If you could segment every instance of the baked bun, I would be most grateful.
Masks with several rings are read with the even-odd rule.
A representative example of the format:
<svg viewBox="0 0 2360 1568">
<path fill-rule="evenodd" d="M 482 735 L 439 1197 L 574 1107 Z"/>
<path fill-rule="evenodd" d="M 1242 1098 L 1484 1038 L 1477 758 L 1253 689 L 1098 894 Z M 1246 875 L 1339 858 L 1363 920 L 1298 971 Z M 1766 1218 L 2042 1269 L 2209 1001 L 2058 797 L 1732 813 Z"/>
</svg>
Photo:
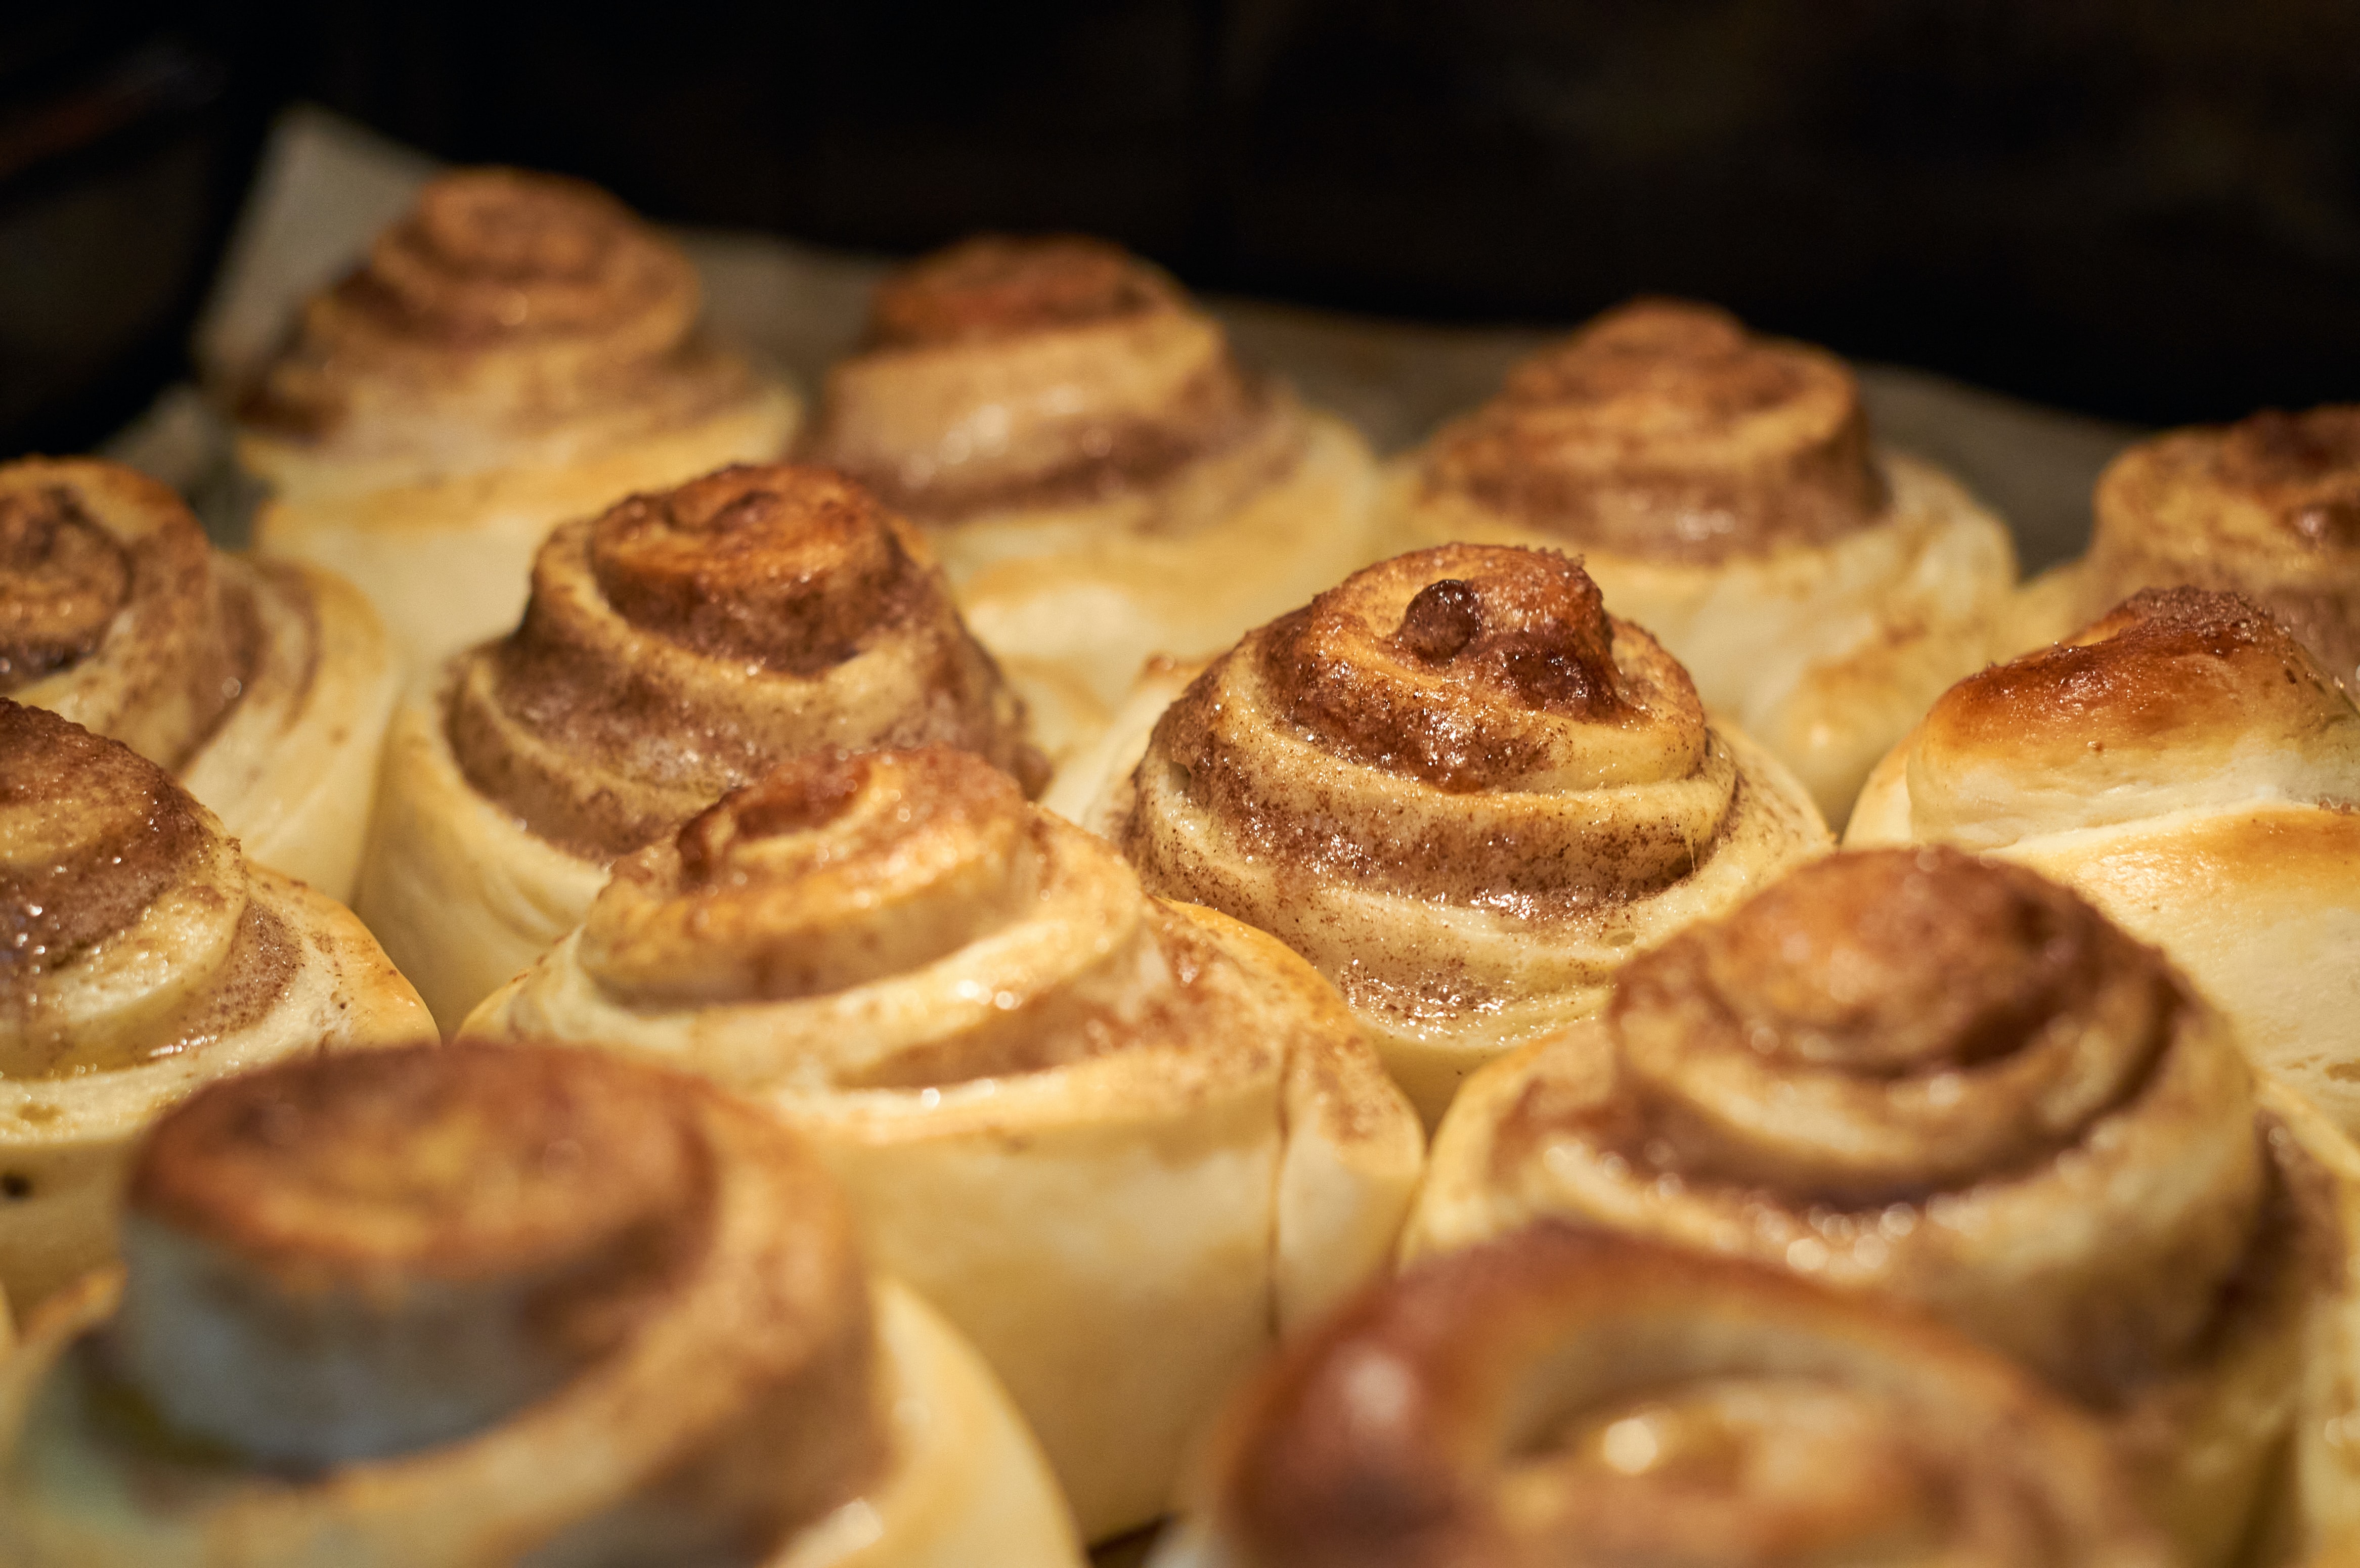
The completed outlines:
<svg viewBox="0 0 2360 1568">
<path fill-rule="evenodd" d="M 911 1282 L 967 1333 L 1004 1379 L 1041 1440 L 1091 1540 L 1150 1521 L 1166 1508 L 1183 1447 L 1224 1389 L 1279 1333 L 1379 1270 L 1389 1255 L 1423 1160 L 1421 1130 L 1330 988 L 1283 946 L 1212 911 L 1148 898 L 1110 846 L 1024 801 L 1013 782 L 970 754 L 934 748 L 794 760 L 693 820 L 674 836 L 621 860 L 582 928 L 474 1014 L 467 1034 L 563 1039 L 692 1068 L 768 1107 L 805 1135 L 845 1185 L 880 1263 Z"/>
<path fill-rule="evenodd" d="M 115 1200 L 132 1140 L 163 1109 L 207 1081 L 290 1055 L 432 1037 L 433 1025 L 413 992 L 350 912 L 299 881 L 247 863 L 217 818 L 150 762 L 47 711 L 0 699 L 0 927 L 8 936 L 0 968 L 0 1288 L 21 1309 L 113 1256 Z"/>
<path fill-rule="evenodd" d="M 1754 336 L 1723 310 L 1684 302 L 1644 299 L 1611 311 L 1515 368 L 1492 401 L 1444 428 L 1391 471 L 1383 505 L 1394 549 L 1453 540 L 1550 546 L 1578 552 L 1614 613 L 1646 626 L 1688 669 L 1707 705 L 1732 717 L 1801 778 L 1829 821 L 1841 823 L 1871 765 L 1947 685 L 1993 658 L 2016 571 L 2008 532 L 1950 477 L 1923 462 L 1874 447 L 1853 375 L 1837 357 L 1806 344 Z"/>
<path fill-rule="evenodd" d="M 1158 1568 L 1530 1568 L 1564 1563 L 1759 1565 L 1941 1563 L 1958 1568 L 2160 1568 L 2175 1560 L 2144 1518 L 2095 1425 L 1997 1357 L 1933 1323 L 1760 1269 L 1548 1224 L 1426 1265 L 1363 1295 L 1279 1356 L 1234 1403 L 1186 1528 L 1153 1559 Z"/>
<path fill-rule="evenodd" d="M 1828 844 L 1811 800 L 1783 767 L 1734 730 L 1710 723 L 1685 670 L 1644 630 L 1605 614 L 1596 587 L 1575 561 L 1547 550 L 1458 544 L 1420 551 L 1371 567 L 1253 633 L 1205 670 L 1155 725 L 1118 838 L 1151 891 L 1211 906 L 1279 937 L 1336 984 L 1430 1126 L 1468 1072 L 1503 1051 L 1594 1011 L 1626 960 Z"/>
<path fill-rule="evenodd" d="M 184 502 L 169 489 L 129 469 L 94 460 L 31 458 L 0 465 L 0 693 L 55 712 L 158 763 L 217 814 L 251 856 L 343 900 L 351 897 L 398 673 L 377 619 L 354 588 L 323 571 L 216 554 Z"/>
<path fill-rule="evenodd" d="M 2140 589 L 2181 586 L 2240 593 L 2290 632 L 2348 692 L 2360 694 L 2360 406 L 2329 406 L 2294 414 L 2267 409 L 2229 426 L 2183 429 L 2133 445 L 2108 464 L 2095 490 L 2093 539 L 2086 557 L 2027 585 L 2020 648 L 2062 639 Z"/>
<path fill-rule="evenodd" d="M 1206 655 L 1371 559 L 1372 461 L 1361 438 L 1339 419 L 1303 408 L 1285 387 L 1239 367 L 1221 327 L 1164 274 L 1099 240 L 987 236 L 967 240 L 903 268 L 878 287 L 863 347 L 831 369 L 810 454 L 858 478 L 928 531 L 977 635 L 1000 656 L 1060 666 L 1113 702 L 1149 654 Z"/>
<path fill-rule="evenodd" d="M 2031 866 L 2076 887 L 2127 930 L 2164 949 L 2235 1021 L 2247 1051 L 2351 1131 L 2360 1128 L 2360 713 L 2311 653 L 2249 600 L 2186 588 L 2140 593 L 2074 637 L 1971 677 L 1948 691 L 1871 778 L 1846 843 L 1944 842 Z"/>
<path fill-rule="evenodd" d="M 128 1187 L 124 1269 L 60 1300 L 0 1378 L 0 1545 L 18 1568 L 205 1562 L 258 1568 L 449 1563 L 1078 1564 L 1069 1529 L 1030 1441 L 973 1356 L 910 1295 L 866 1278 L 848 1214 L 818 1163 L 786 1132 L 694 1082 L 570 1051 L 429 1047 L 281 1066 L 210 1088 L 160 1124 L 141 1150 Z"/>
<path fill-rule="evenodd" d="M 1022 737 L 1023 707 L 961 623 L 923 539 L 858 486 L 822 469 L 736 466 L 666 492 L 636 495 L 553 533 L 535 561 L 531 604 L 512 635 L 453 658 L 396 713 L 358 909 L 447 1028 L 582 920 L 615 857 L 643 846 L 783 758 L 805 753 L 934 743 L 966 747 L 1041 786 L 1046 768 Z"/>
<path fill-rule="evenodd" d="M 254 524 L 260 552 L 324 564 L 364 586 L 410 664 L 425 665 L 514 624 L 536 548 L 556 522 L 594 513 L 625 493 L 673 485 L 731 461 L 772 461 L 785 452 L 798 425 L 799 401 L 783 385 L 714 343 L 699 327 L 700 285 L 687 256 L 604 192 L 576 180 L 509 169 L 472 169 L 436 178 L 349 275 L 307 301 L 284 347 L 259 373 L 239 408 L 238 461 L 273 493 Z"/>
<path fill-rule="evenodd" d="M 1920 847 L 1840 855 L 1799 868 L 1723 919 L 1697 925 L 1625 967 L 1601 1016 L 1479 1073 L 1446 1119 L 1404 1248 L 1412 1256 L 1469 1245 L 1548 1215 L 1796 1271 L 1842 1290 L 1899 1297 L 2014 1357 L 2104 1421 L 2151 1509 L 2190 1563 L 2223 1563 L 2246 1533 L 2264 1482 L 2305 1398 L 2336 1396 L 2333 1377 L 2306 1393 L 2302 1365 L 2314 1292 L 2336 1283 L 2350 1234 L 2322 1194 L 2331 1178 L 2256 1084 L 2229 1025 L 2165 961 L 2068 889 L 2021 868 Z"/>
</svg>

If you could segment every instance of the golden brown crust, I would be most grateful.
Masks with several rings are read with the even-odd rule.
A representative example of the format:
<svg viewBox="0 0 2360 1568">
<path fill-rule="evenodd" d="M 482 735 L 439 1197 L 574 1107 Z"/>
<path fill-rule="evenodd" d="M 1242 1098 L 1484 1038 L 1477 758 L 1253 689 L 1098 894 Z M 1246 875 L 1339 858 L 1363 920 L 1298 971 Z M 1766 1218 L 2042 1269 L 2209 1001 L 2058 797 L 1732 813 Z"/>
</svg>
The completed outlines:
<svg viewBox="0 0 2360 1568">
<path fill-rule="evenodd" d="M 848 472 L 922 523 L 954 523 L 989 512 L 1081 504 L 1157 488 L 1197 463 L 1262 442 L 1272 448 L 1267 468 L 1291 465 L 1303 445 L 1292 406 L 1236 364 L 1221 333 L 1169 278 L 1108 243 L 1072 236 L 1029 238 L 979 235 L 918 261 L 879 285 L 862 352 L 831 371 L 826 404 L 810 446 L 815 458 Z"/>
<path fill-rule="evenodd" d="M 2327 406 L 2299 413 L 2265 410 L 2230 426 L 2177 430 L 2131 448 L 2110 465 L 2098 485 L 2085 615 L 2143 588 L 2184 584 L 2243 593 L 2289 629 L 2348 691 L 2360 682 L 2360 406 Z"/>
<path fill-rule="evenodd" d="M 1678 301 L 1639 300 L 1609 312 L 1517 367 L 1493 401 L 1445 429 L 1428 447 L 1419 484 L 1428 495 L 1449 492 L 1572 544 L 1642 558 L 1703 563 L 1766 553 L 1786 544 L 1822 544 L 1875 522 L 1886 504 L 1854 377 L 1838 359 L 1803 344 L 1754 337 L 1723 310 Z"/>
<path fill-rule="evenodd" d="M 1942 695 L 1905 746 L 1911 820 L 1917 835 L 1993 848 L 2033 833 L 2134 820 L 2183 807 L 2271 797 L 2345 808 L 2360 803 L 2360 714 L 2309 652 L 2258 605 L 2241 595 L 2183 588 L 2142 591 L 2069 640 L 1971 676 Z"/>
<path fill-rule="evenodd" d="M 811 467 L 736 465 L 667 493 L 628 497 L 599 517 L 561 527 L 536 559 L 532 599 L 516 633 L 459 659 L 448 712 L 449 742 L 469 782 L 544 839 L 600 861 L 639 846 L 782 758 L 803 752 L 934 743 L 968 747 L 1040 784 L 1041 762 L 1021 738 L 1022 708 L 958 619 L 939 571 L 911 528 L 840 475 Z"/>
<path fill-rule="evenodd" d="M 2168 1561 L 2093 1430 L 2001 1363 L 1933 1325 L 1761 1270 L 1546 1225 L 1416 1269 L 1360 1297 L 1284 1353 L 1233 1406 L 1211 1468 L 1205 1528 L 1239 1568 L 1491 1564 L 1888 1562 L 2158 1563 Z"/>
</svg>

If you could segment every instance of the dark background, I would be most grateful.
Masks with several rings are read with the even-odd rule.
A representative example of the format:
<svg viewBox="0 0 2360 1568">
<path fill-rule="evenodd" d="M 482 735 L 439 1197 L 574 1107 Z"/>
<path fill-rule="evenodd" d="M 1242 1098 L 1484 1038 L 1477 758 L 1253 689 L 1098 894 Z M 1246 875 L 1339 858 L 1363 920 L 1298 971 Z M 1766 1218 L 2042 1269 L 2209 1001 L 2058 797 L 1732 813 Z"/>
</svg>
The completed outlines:
<svg viewBox="0 0 2360 1568">
<path fill-rule="evenodd" d="M 0 19 L 0 452 L 87 445 L 186 370 L 186 334 L 272 114 L 297 98 L 318 102 L 446 158 L 530 163 L 591 177 L 661 220 L 750 226 L 843 246 L 914 252 L 978 227 L 1094 230 L 1127 241 L 1197 286 L 1437 321 L 1568 322 L 1639 289 L 1723 300 L 1762 325 L 2091 413 L 2161 424 L 2360 396 L 2360 4 L 2353 0 L 1064 0 L 1032 4 L 874 0 L 822 7 L 683 0 L 619 9 L 425 0 L 174 5 L 95 0 Z"/>
</svg>

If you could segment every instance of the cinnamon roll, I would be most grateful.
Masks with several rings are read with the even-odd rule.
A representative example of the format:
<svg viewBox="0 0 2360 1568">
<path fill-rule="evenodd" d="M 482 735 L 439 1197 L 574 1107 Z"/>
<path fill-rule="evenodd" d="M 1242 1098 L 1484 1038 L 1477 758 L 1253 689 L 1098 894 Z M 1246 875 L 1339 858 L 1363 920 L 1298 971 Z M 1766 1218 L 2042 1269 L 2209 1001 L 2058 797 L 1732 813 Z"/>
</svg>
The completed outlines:
<svg viewBox="0 0 2360 1568">
<path fill-rule="evenodd" d="M 1422 1163 L 1421 1129 L 1328 986 L 1277 942 L 1210 911 L 1148 898 L 1110 846 L 1025 801 L 1012 782 L 970 754 L 931 748 L 792 761 L 618 865 L 581 929 L 475 1012 L 466 1033 L 567 1040 L 693 1068 L 765 1105 L 805 1135 L 845 1185 L 879 1260 L 940 1306 L 992 1363 L 1038 1433 L 1089 1539 L 1145 1523 L 1165 1508 L 1183 1446 L 1221 1392 L 1273 1337 L 1383 1267 Z"/>
<path fill-rule="evenodd" d="M 351 898 L 397 674 L 381 626 L 353 587 L 320 570 L 216 554 L 184 502 L 169 489 L 128 469 L 94 460 L 31 458 L 0 465 L 0 693 L 56 712 L 164 767 L 215 813 L 255 859 L 308 882 L 337 900 Z"/>
<path fill-rule="evenodd" d="M 1947 685 L 1998 654 L 2016 569 L 2008 531 L 1949 476 L 1926 463 L 1874 445 L 1852 373 L 1836 357 L 1805 344 L 1754 336 L 1720 310 L 1676 301 L 1642 300 L 1611 311 L 1516 368 L 1493 401 L 1448 426 L 1390 473 L 1383 504 L 1395 549 L 1457 539 L 1575 549 L 1615 614 L 1645 625 L 1688 670 L 1706 704 L 1729 715 L 1802 778 L 1829 822 L 1841 823 L 1869 768 Z"/>
<path fill-rule="evenodd" d="M 279 1066 L 208 1089 L 160 1124 L 140 1151 L 128 1187 L 124 1270 L 93 1278 L 31 1328 L 25 1351 L 0 1370 L 0 1548 L 20 1568 L 201 1563 L 250 1568 L 662 1563 L 790 1565 L 1072 1564 L 1080 1557 L 1036 1450 L 973 1355 L 907 1291 L 866 1275 L 846 1209 L 817 1162 L 785 1131 L 692 1081 L 573 1051 L 430 1047 Z"/>
<path fill-rule="evenodd" d="M 2311 652 L 2249 600 L 2183 588 L 2139 593 L 2068 643 L 2044 648 L 1958 683 L 1875 771 L 1847 838 L 1849 843 L 1945 842 L 2031 866 L 2076 887 L 2129 931 L 2164 949 L 2231 1016 L 2254 1059 L 2313 1100 L 2347 1131 L 2360 1130 L 2360 713 Z"/>
<path fill-rule="evenodd" d="M 1513 1046 L 1594 1011 L 1627 959 L 1827 845 L 1827 832 L 1808 794 L 1781 765 L 1732 728 L 1709 723 L 1688 675 L 1648 633 L 1604 613 L 1598 589 L 1577 563 L 1548 550 L 1454 544 L 1373 566 L 1254 633 L 1206 670 L 1154 726 L 1119 838 L 1149 889 L 1217 908 L 1280 938 L 1336 984 L 1430 1126 L 1469 1071 Z"/>
<path fill-rule="evenodd" d="M 356 907 L 447 1028 L 582 920 L 615 857 L 643 846 L 783 758 L 807 752 L 937 743 L 967 748 L 1041 786 L 1046 767 L 1022 736 L 1022 706 L 958 619 L 941 574 L 916 532 L 854 485 L 821 469 L 736 466 L 666 492 L 636 495 L 553 533 L 535 561 L 531 603 L 512 635 L 454 658 L 400 705 L 388 738 L 384 783 Z"/>
<path fill-rule="evenodd" d="M 1511 1237 L 1423 1265 L 1360 1298 L 1279 1356 L 1233 1404 L 1186 1529 L 1153 1559 L 1158 1568 L 1538 1568 L 1542 1564 L 1657 1565 L 1977 1564 L 1995 1568 L 2161 1568 L 2176 1560 L 2141 1515 L 2108 1444 L 2087 1419 L 1984 1350 L 1933 1323 L 1763 1269 L 1545 1224 Z"/>
<path fill-rule="evenodd" d="M 878 288 L 862 348 L 830 370 L 810 454 L 858 478 L 927 529 L 976 634 L 998 654 L 1065 667 L 1111 703 L 1150 654 L 1207 655 L 1372 558 L 1373 463 L 1363 441 L 1343 420 L 1303 408 L 1285 387 L 1240 367 L 1220 328 L 1168 277 L 1110 245 L 1085 238 L 973 238 L 904 268 Z"/>
<path fill-rule="evenodd" d="M 2190 1563 L 2223 1563 L 2247 1533 L 2280 1445 L 2353 1390 L 2348 1371 L 2304 1361 L 2313 1312 L 2350 1300 L 2348 1196 L 2333 1192 L 2349 1146 L 2281 1092 L 2258 1088 L 2229 1024 L 2164 961 L 2067 888 L 2017 867 L 1925 846 L 1842 855 L 1799 868 L 1723 919 L 1697 925 L 1625 967 L 1601 1016 L 1479 1073 L 1446 1118 L 1404 1247 L 1411 1257 L 1467 1245 L 1550 1215 L 1808 1275 L 1841 1290 L 1900 1297 L 2016 1359 L 2102 1420 L 2155 1517 Z M 2343 1505 L 2360 1502 L 2360 1485 L 2336 1482 Z"/>
<path fill-rule="evenodd" d="M 0 699 L 0 1290 L 21 1309 L 112 1256 L 115 1198 L 132 1138 L 163 1109 L 208 1080 L 290 1055 L 431 1037 L 434 1028 L 417 997 L 353 915 L 302 883 L 246 862 L 217 818 L 150 762 L 47 711 Z"/>
<path fill-rule="evenodd" d="M 604 192 L 576 180 L 509 169 L 469 169 L 430 181 L 409 213 L 377 237 L 361 265 L 306 302 L 282 350 L 258 374 L 239 406 L 239 463 L 273 493 L 254 523 L 261 553 L 324 564 L 364 586 L 409 662 L 423 666 L 514 624 L 536 548 L 556 522 L 594 513 L 625 493 L 673 485 L 732 461 L 772 461 L 784 453 L 799 423 L 799 401 L 781 382 L 716 343 L 699 327 L 700 285 L 687 256 Z"/>
<path fill-rule="evenodd" d="M 2092 542 L 2085 557 L 2027 585 L 2018 648 L 2060 640 L 2142 588 L 2188 586 L 2241 593 L 2289 630 L 2348 692 L 2360 694 L 2360 406 L 2328 406 L 2296 414 L 2267 409 L 2229 426 L 2180 430 L 2132 446 L 2107 466 L 2095 491 Z"/>
</svg>

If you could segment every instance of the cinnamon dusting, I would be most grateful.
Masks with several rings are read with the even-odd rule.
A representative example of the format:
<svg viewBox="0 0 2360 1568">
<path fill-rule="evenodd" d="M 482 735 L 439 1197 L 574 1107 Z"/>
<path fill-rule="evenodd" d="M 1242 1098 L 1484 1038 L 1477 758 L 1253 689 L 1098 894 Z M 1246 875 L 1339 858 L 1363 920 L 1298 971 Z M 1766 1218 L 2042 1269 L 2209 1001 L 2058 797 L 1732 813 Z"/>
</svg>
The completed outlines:
<svg viewBox="0 0 2360 1568">
<path fill-rule="evenodd" d="M 1422 479 L 1429 495 L 1457 495 L 1576 543 L 1644 558 L 1710 563 L 1794 544 L 1820 545 L 1875 522 L 1886 502 L 1853 376 L 1837 359 L 1804 345 L 1753 337 L 1727 312 L 1681 301 L 1639 300 L 1612 311 L 1514 369 L 1496 399 L 1441 432 L 1431 446 Z"/>
</svg>

